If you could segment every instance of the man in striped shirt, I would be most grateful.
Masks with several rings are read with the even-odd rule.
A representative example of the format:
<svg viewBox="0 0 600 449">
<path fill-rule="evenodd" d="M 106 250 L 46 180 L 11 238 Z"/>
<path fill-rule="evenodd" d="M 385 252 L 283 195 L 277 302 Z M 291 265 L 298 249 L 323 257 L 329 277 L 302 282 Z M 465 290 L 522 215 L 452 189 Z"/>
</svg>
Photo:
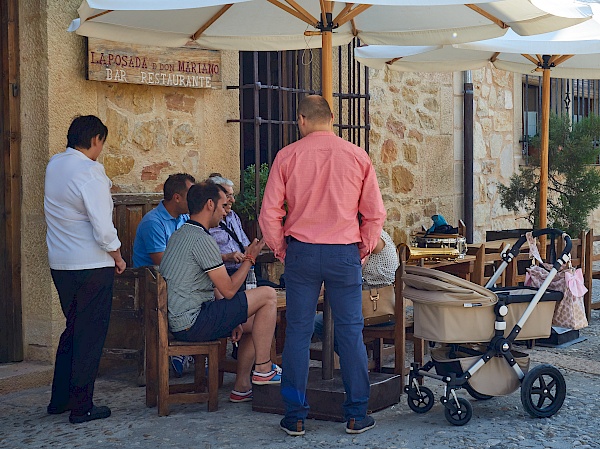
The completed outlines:
<svg viewBox="0 0 600 449">
<path fill-rule="evenodd" d="M 167 282 L 169 327 L 176 339 L 186 341 L 206 341 L 229 337 L 235 342 L 239 342 L 236 382 L 230 396 L 232 403 L 252 400 L 252 384 L 279 384 L 281 380 L 281 369 L 270 360 L 270 349 L 275 329 L 277 300 L 275 290 L 269 287 L 261 287 L 243 292 L 238 291 L 264 244 L 256 239 L 248 246 L 241 267 L 230 277 L 224 265 L 217 243 L 209 233 L 209 229 L 218 225 L 225 213 L 226 195 L 222 187 L 209 181 L 190 187 L 187 197 L 190 218 L 180 229 L 174 232 L 169 240 L 159 268 Z M 215 287 L 224 298 L 215 298 Z"/>
</svg>

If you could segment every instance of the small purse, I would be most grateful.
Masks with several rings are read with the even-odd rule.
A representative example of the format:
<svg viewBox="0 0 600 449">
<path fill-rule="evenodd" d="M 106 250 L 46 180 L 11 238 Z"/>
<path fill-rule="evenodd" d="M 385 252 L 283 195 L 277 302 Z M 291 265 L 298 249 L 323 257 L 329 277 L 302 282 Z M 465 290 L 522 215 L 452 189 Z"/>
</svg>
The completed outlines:
<svg viewBox="0 0 600 449">
<path fill-rule="evenodd" d="M 394 285 L 377 288 L 371 288 L 362 291 L 362 309 L 364 320 L 364 326 L 369 326 L 379 324 L 394 322 L 395 313 L 395 296 Z"/>
</svg>

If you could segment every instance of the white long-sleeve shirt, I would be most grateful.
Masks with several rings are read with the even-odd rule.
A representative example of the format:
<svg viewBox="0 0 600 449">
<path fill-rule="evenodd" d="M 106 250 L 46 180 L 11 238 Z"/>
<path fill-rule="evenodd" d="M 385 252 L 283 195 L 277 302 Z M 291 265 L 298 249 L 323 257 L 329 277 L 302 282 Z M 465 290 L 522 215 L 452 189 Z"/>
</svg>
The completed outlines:
<svg viewBox="0 0 600 449">
<path fill-rule="evenodd" d="M 99 268 L 115 266 L 114 259 L 107 253 L 117 250 L 121 245 L 112 221 L 113 203 L 110 190 L 112 184 L 101 164 L 88 158 L 85 154 L 72 148 L 68 148 L 63 152 L 51 157 L 46 170 L 44 205 L 47 227 L 47 242 L 50 267 L 57 270 L 75 270 Z"/>
</svg>

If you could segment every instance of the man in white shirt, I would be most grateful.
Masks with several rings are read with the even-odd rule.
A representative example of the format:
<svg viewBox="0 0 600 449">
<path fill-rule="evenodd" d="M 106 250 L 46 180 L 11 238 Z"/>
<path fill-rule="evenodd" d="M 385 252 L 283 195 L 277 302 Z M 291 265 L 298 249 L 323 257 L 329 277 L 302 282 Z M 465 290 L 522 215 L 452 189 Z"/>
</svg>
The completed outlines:
<svg viewBox="0 0 600 449">
<path fill-rule="evenodd" d="M 51 401 L 47 408 L 48 413 L 56 415 L 71 410 L 69 421 L 75 424 L 108 417 L 111 412 L 107 406 L 95 406 L 92 401 L 95 381 L 110 318 L 114 273 L 122 273 L 126 266 L 120 252 L 121 244 L 112 221 L 113 204 L 110 189 L 112 185 L 101 164 L 96 161 L 103 147 L 108 131 L 105 125 L 96 116 L 81 116 L 74 119 L 69 129 L 67 147 L 65 151 L 52 157 L 46 169 L 44 206 L 47 229 L 47 246 L 52 278 L 58 292 L 63 312 L 66 318 L 66 327 L 60 338 L 56 358 Z"/>
</svg>

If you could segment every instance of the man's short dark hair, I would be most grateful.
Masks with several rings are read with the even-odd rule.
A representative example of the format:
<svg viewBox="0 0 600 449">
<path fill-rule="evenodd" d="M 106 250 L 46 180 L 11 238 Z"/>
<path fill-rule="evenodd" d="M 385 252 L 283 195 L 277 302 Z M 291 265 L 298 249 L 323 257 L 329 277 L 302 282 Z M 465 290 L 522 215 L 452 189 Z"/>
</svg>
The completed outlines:
<svg viewBox="0 0 600 449">
<path fill-rule="evenodd" d="M 193 185 L 196 182 L 194 177 L 186 173 L 179 173 L 177 174 L 173 174 L 168 177 L 163 186 L 164 200 L 170 201 L 173 197 L 175 193 L 182 195 L 186 194 L 187 188 L 186 181 L 190 181 Z"/>
<path fill-rule="evenodd" d="M 73 148 L 89 149 L 91 146 L 91 139 L 97 136 L 102 140 L 106 138 L 108 133 L 108 129 L 99 118 L 93 115 L 88 115 L 86 116 L 77 116 L 72 122 L 68 130 L 67 139 L 67 146 Z"/>
<path fill-rule="evenodd" d="M 329 104 L 321 95 L 310 95 L 301 100 L 298 106 L 298 115 L 303 116 L 308 120 L 315 123 L 327 123 L 331 120 L 332 114 Z"/>
<path fill-rule="evenodd" d="M 189 190 L 187 196 L 188 207 L 190 215 L 198 213 L 202 210 L 209 199 L 211 199 L 216 205 L 220 197 L 220 192 L 226 193 L 225 189 L 221 186 L 210 181 L 205 181 L 201 183 L 193 185 Z"/>
</svg>

